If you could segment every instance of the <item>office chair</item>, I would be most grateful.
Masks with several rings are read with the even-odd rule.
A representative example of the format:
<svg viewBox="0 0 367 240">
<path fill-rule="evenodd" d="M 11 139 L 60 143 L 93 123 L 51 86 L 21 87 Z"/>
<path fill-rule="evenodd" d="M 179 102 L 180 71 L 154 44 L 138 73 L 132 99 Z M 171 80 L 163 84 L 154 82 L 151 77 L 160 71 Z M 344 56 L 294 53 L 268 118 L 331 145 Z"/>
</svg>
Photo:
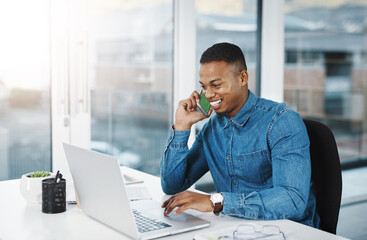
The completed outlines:
<svg viewBox="0 0 367 240">
<path fill-rule="evenodd" d="M 338 220 L 341 200 L 342 182 L 340 161 L 334 136 L 330 129 L 322 123 L 304 119 L 304 122 L 306 126 L 310 141 L 310 152 L 312 173 L 311 177 L 315 186 L 316 192 L 316 206 L 320 219 L 320 229 L 335 234 Z"/>
</svg>

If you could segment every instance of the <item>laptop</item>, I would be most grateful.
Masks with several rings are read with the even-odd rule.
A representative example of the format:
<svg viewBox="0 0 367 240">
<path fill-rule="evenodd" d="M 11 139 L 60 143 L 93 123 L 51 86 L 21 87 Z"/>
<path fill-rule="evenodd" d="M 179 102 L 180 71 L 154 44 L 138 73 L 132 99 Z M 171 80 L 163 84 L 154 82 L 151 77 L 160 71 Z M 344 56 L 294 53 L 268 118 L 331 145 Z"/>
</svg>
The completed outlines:
<svg viewBox="0 0 367 240">
<path fill-rule="evenodd" d="M 80 203 L 85 214 L 133 239 L 152 239 L 194 230 L 210 226 L 209 222 L 186 213 L 182 213 L 176 216 L 172 214 L 166 217 L 162 214 L 164 210 L 159 202 L 148 200 L 129 201 L 126 188 L 117 159 L 113 157 L 65 143 L 63 145 L 66 156 L 78 195 Z"/>
</svg>

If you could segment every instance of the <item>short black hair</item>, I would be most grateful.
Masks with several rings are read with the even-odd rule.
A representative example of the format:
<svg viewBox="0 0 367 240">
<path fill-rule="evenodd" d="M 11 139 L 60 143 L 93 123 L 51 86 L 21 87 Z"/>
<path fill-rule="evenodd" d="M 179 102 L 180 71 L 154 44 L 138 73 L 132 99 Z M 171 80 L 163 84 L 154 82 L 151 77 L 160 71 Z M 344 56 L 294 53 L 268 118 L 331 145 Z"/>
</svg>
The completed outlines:
<svg viewBox="0 0 367 240">
<path fill-rule="evenodd" d="M 218 61 L 224 61 L 228 63 L 238 63 L 242 69 L 240 70 L 247 70 L 247 67 L 244 55 L 241 49 L 236 45 L 230 43 L 224 42 L 223 43 L 219 43 L 215 44 L 206 50 L 202 55 L 200 60 L 200 64 L 209 63 L 209 62 Z"/>
</svg>

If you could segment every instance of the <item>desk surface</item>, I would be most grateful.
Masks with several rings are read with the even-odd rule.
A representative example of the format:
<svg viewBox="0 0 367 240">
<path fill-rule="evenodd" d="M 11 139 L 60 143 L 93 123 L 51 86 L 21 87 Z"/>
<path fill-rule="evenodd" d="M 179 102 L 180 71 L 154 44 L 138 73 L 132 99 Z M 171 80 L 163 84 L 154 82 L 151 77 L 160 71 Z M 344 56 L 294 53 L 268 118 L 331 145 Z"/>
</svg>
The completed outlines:
<svg viewBox="0 0 367 240">
<path fill-rule="evenodd" d="M 36 239 L 58 240 L 65 239 L 71 240 L 82 239 L 104 239 L 115 240 L 128 239 L 123 235 L 116 231 L 98 222 L 87 216 L 79 209 L 74 205 L 67 205 L 67 212 L 56 214 L 46 214 L 41 212 L 41 204 L 27 204 L 19 192 L 19 180 L 0 181 L 0 240 L 6 240 L 19 239 L 23 240 Z M 259 225 L 271 224 L 279 226 L 282 231 L 288 236 L 298 239 L 321 239 L 325 240 L 338 239 L 346 239 L 341 237 L 288 220 L 279 220 L 275 221 L 255 221 Z M 254 221 L 240 219 L 223 215 L 217 216 L 211 213 L 201 213 L 189 209 L 189 213 L 207 220 L 211 222 L 211 227 L 203 229 L 163 238 L 160 239 L 192 239 L 195 234 L 210 231 L 210 229 L 215 229 L 224 228 Z M 147 186 L 153 199 L 162 202 L 166 197 L 160 188 L 160 178 L 131 169 L 123 167 L 123 172 L 144 180 L 144 182 Z"/>
</svg>

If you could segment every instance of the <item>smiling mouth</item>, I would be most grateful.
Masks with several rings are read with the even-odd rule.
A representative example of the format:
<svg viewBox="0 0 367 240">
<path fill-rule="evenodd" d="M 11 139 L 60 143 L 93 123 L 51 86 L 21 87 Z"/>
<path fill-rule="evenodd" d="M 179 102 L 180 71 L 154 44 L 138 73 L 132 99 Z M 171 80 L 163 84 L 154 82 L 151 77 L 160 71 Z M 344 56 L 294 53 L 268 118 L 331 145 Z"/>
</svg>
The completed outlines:
<svg viewBox="0 0 367 240">
<path fill-rule="evenodd" d="M 221 105 L 222 100 L 221 99 L 219 100 L 210 102 L 211 107 L 214 109 L 217 109 L 215 108 L 219 107 L 220 103 Z"/>
</svg>

